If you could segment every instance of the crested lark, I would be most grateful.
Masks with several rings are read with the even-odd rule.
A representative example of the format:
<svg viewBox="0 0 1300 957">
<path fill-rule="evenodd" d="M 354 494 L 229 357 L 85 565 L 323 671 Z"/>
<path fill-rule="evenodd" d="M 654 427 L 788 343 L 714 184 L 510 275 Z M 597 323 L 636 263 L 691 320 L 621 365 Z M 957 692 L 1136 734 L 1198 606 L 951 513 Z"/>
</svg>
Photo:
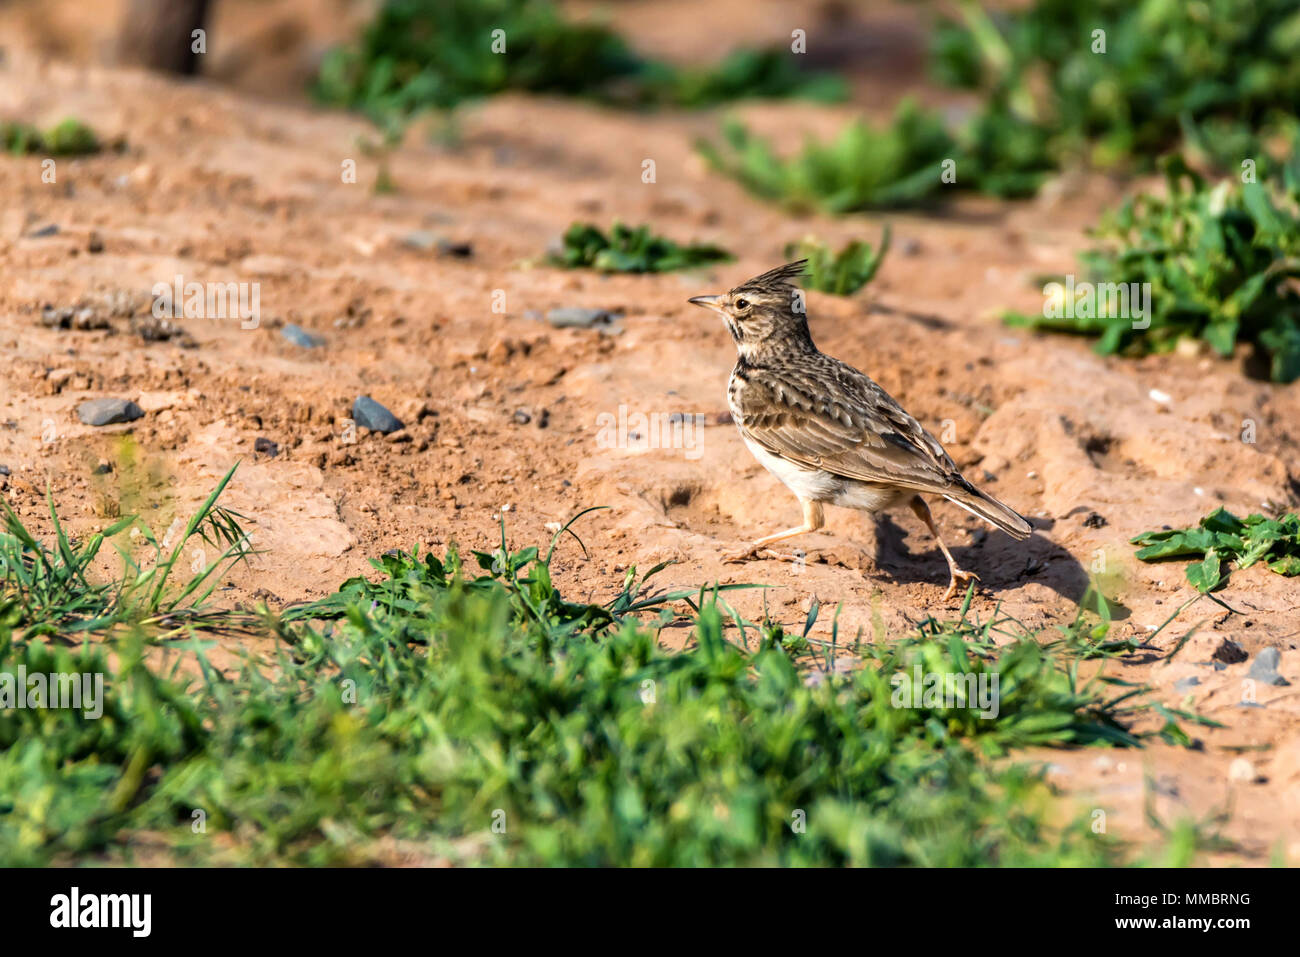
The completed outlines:
<svg viewBox="0 0 1300 957">
<path fill-rule="evenodd" d="M 823 527 L 823 502 L 875 512 L 906 503 L 934 535 L 952 573 L 945 600 L 951 598 L 959 584 L 979 577 L 959 567 L 940 537 L 921 493 L 942 496 L 1022 541 L 1033 531 L 1022 515 L 968 483 L 938 441 L 877 384 L 856 369 L 819 351 L 810 335 L 800 293 L 793 283 L 803 274 L 804 260 L 771 270 L 720 295 L 693 297 L 689 302 L 720 312 L 738 348 L 738 360 L 729 380 L 728 395 L 732 415 L 751 454 L 797 496 L 803 507 L 804 524 L 757 540 L 750 548 L 728 560 L 742 560 L 768 545 Z"/>
</svg>

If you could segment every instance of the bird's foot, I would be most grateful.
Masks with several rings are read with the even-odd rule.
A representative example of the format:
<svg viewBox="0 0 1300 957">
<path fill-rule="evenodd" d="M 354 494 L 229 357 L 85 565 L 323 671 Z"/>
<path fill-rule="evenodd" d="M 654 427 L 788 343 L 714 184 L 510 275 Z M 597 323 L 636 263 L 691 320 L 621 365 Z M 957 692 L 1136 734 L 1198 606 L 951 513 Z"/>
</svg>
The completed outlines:
<svg viewBox="0 0 1300 957">
<path fill-rule="evenodd" d="M 980 582 L 978 574 L 964 570 L 954 564 L 951 568 L 951 574 L 950 583 L 944 597 L 944 601 L 950 600 L 957 591 L 959 583 L 964 587 L 968 582 Z"/>
</svg>

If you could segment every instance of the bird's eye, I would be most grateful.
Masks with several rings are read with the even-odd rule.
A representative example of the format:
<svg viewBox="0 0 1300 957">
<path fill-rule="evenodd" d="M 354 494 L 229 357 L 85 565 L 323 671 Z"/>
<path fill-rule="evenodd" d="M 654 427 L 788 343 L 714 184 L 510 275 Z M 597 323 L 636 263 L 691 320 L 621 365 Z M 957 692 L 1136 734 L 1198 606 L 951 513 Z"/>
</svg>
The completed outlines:
<svg viewBox="0 0 1300 957">
<path fill-rule="evenodd" d="M 744 310 L 748 308 L 749 304 L 747 300 L 742 298 L 736 300 L 734 304 L 736 309 L 740 310 Z"/>
</svg>

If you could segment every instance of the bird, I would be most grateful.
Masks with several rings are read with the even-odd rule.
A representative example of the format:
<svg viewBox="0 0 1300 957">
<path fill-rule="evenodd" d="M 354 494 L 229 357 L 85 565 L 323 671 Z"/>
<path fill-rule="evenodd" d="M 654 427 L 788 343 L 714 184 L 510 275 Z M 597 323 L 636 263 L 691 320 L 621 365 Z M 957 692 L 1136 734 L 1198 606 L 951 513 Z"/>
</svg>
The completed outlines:
<svg viewBox="0 0 1300 957">
<path fill-rule="evenodd" d="M 876 513 L 906 504 L 934 536 L 950 570 L 950 581 L 944 600 L 949 601 L 960 585 L 980 580 L 959 566 L 940 536 L 923 495 L 937 496 L 957 504 L 1018 540 L 1028 539 L 1034 529 L 1022 515 L 966 480 L 941 444 L 881 386 L 851 365 L 819 351 L 810 334 L 802 290 L 797 287 L 808 260 L 778 266 L 719 295 L 694 296 L 687 301 L 720 314 L 736 345 L 738 358 L 729 378 L 728 397 L 731 415 L 749 452 L 774 476 L 791 490 L 802 505 L 803 524 L 761 538 L 726 560 L 738 562 L 761 556 L 766 546 L 823 528 L 825 503 Z"/>
</svg>

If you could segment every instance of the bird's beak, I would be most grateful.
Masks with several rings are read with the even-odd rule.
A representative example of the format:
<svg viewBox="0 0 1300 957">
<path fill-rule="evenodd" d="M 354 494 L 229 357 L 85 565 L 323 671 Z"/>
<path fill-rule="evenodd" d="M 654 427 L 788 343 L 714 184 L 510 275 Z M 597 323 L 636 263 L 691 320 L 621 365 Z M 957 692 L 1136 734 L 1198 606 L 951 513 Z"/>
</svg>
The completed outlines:
<svg viewBox="0 0 1300 957">
<path fill-rule="evenodd" d="M 708 296 L 699 296 L 691 298 L 688 301 L 693 304 L 711 309 L 722 314 L 725 296 L 721 295 L 710 295 Z"/>
</svg>

